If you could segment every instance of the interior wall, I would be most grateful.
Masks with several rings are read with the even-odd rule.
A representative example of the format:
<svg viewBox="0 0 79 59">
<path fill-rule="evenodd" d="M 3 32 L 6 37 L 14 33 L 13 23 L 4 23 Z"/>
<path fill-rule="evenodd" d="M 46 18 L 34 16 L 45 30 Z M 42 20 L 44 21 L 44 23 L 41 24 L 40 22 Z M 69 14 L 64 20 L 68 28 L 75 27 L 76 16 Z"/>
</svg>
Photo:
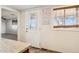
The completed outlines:
<svg viewBox="0 0 79 59">
<path fill-rule="evenodd" d="M 1 26 L 2 24 L 1 31 L 2 34 L 5 33 L 17 34 L 17 27 L 14 27 L 13 29 L 12 20 L 3 20 L 2 18 L 1 22 L 2 20 Z M 14 25 L 17 26 L 17 25 L 18 24 Z"/>
<path fill-rule="evenodd" d="M 73 28 L 67 29 L 65 30 L 65 29 L 55 29 L 55 28 L 53 28 L 53 25 L 50 24 L 42 24 L 44 18 L 42 16 L 47 15 L 47 14 L 42 14 L 40 13 L 40 16 L 39 17 L 42 19 L 40 21 L 41 23 L 40 24 L 41 25 L 39 29 L 39 32 L 40 32 L 39 38 L 40 37 L 39 39 L 40 39 L 40 46 L 41 48 L 46 48 L 46 49 L 55 50 L 55 51 L 59 51 L 59 52 L 79 52 L 79 46 L 78 45 L 79 45 L 79 31 L 78 31 L 78 28 L 73 29 Z M 51 11 L 51 13 L 49 14 L 49 17 L 47 17 L 50 20 L 50 19 L 53 19 L 53 13 L 52 12 L 53 12 L 53 6 L 52 9 L 50 11 Z M 39 9 L 40 11 L 42 11 L 42 9 Z M 44 9 L 46 11 L 47 9 Z M 52 14 L 51 14 L 52 13 Z M 51 17 L 50 17 L 51 16 Z M 51 22 L 50 22 L 51 23 Z M 76 31 L 77 30 L 77 31 Z"/>
<path fill-rule="evenodd" d="M 1 37 L 1 5 L 0 7 L 0 39 Z"/>
<path fill-rule="evenodd" d="M 17 13 L 18 17 L 18 40 L 21 41 L 26 42 L 26 26 L 25 28 L 26 24 L 25 15 L 26 17 L 24 10 L 23 12 L 19 12 Z"/>
<path fill-rule="evenodd" d="M 39 29 L 40 35 L 39 34 L 40 39 L 39 37 L 40 41 L 40 47 L 43 48 L 44 48 L 57 51 L 62 52 L 79 52 L 79 32 L 74 30 L 72 31 L 70 31 L 62 29 L 63 30 L 59 29 L 55 29 L 54 30 L 53 25 L 41 25 Z M 24 41 L 28 40 L 24 38 L 26 37 L 26 31 L 25 20 L 27 19 L 24 19 L 24 15 L 18 14 L 20 15 L 19 18 L 21 17 L 21 20 L 20 18 L 18 23 L 20 24 L 18 25 L 19 29 L 18 33 L 19 35 L 19 40 Z M 41 16 L 44 16 L 40 14 L 39 18 L 41 18 L 41 23 L 43 19 Z M 1 27 L 1 18 L 0 20 L 0 29 Z M 0 18 L 1 16 L 1 10 L 0 12 Z M 1 28 L 0 30 L 0 35 L 1 33 Z M 53 17 L 53 13 L 51 16 Z M 0 36 L 1 38 L 1 34 Z M 78 31 L 78 28 L 77 29 Z"/>
<path fill-rule="evenodd" d="M 6 25 L 6 20 L 1 19 L 1 23 L 2 21 L 1 25 L 2 25 L 1 29 L 1 33 L 6 33 L 6 27 L 7 23 Z"/>
<path fill-rule="evenodd" d="M 6 20 L 7 23 L 6 28 L 6 33 L 18 34 L 17 33 L 17 28 L 12 26 L 15 26 L 12 24 L 12 20 L 10 19 L 11 20 Z M 17 25 L 18 24 L 14 25 L 17 26 Z"/>
<path fill-rule="evenodd" d="M 55 29 L 55 28 L 53 28 L 53 25 L 50 24 L 49 25 L 42 25 L 41 30 L 40 30 L 40 37 L 41 39 L 40 39 L 41 44 L 40 45 L 42 48 L 45 48 L 51 50 L 59 51 L 59 52 L 79 52 L 79 46 L 78 45 L 79 45 L 79 40 L 78 39 L 79 38 L 79 28 L 70 28 L 68 29 L 68 28 L 66 28 L 64 29 L 64 28 L 60 29 L 57 28 Z M 51 19 L 51 20 L 53 20 L 53 15 L 54 15 L 53 10 L 51 10 L 51 12 L 52 14 L 50 14 L 51 17 L 50 18 L 49 20 Z M 47 10 L 46 8 L 45 10 Z M 53 9 L 53 8 L 52 8 Z M 47 15 L 47 14 L 46 14 Z M 42 19 L 43 20 L 43 19 Z"/>
<path fill-rule="evenodd" d="M 41 31 L 41 47 L 44 48 L 51 50 L 53 50 L 61 52 L 79 52 L 79 45 L 78 47 L 79 43 L 79 32 L 77 32 L 74 30 L 75 31 L 71 31 L 65 30 L 67 31 L 62 30 L 58 29 L 60 30 L 55 30 L 51 27 L 49 26 L 43 26 L 42 30 Z M 45 28 L 46 28 L 46 29 L 45 30 Z"/>
</svg>

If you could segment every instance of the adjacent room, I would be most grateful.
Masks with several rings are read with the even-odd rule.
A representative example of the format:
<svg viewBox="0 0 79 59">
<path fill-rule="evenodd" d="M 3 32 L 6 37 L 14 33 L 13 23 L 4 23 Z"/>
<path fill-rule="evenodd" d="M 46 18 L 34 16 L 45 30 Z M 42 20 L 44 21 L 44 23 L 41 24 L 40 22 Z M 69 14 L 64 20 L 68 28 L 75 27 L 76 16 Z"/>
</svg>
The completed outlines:
<svg viewBox="0 0 79 59">
<path fill-rule="evenodd" d="M 0 35 L 1 33 L 0 39 L 1 37 L 0 42 L 0 52 L 3 53 L 3 52 L 6 53 L 20 53 L 18 52 L 23 53 L 79 53 L 79 5 L 2 5 L 0 8 L 0 17 L 1 15 L 0 24 Z"/>
<path fill-rule="evenodd" d="M 15 13 L 11 11 L 6 9 L 2 9 L 2 10 L 1 14 L 2 12 L 1 20 L 2 24 L 1 22 L 1 27 L 2 31 L 1 29 L 1 34 L 2 38 L 10 39 L 17 40 L 17 29 L 18 31 L 17 24 L 17 17 Z"/>
</svg>

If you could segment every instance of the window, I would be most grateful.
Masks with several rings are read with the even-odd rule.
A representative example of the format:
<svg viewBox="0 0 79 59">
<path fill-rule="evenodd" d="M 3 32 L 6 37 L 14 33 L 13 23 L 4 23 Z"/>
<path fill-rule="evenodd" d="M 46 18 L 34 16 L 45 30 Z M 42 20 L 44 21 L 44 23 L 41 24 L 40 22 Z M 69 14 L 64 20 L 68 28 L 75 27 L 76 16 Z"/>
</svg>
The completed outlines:
<svg viewBox="0 0 79 59">
<path fill-rule="evenodd" d="M 64 10 L 59 10 L 54 13 L 56 13 L 54 19 L 54 25 L 57 26 L 62 26 L 63 25 L 64 15 Z"/>
<path fill-rule="evenodd" d="M 76 8 L 73 8 L 69 9 L 65 9 L 65 25 L 76 25 L 76 19 L 77 21 L 76 16 Z"/>
<path fill-rule="evenodd" d="M 79 10 L 78 12 L 78 7 L 70 8 L 68 6 L 67 10 L 66 8 L 64 9 L 60 8 L 60 10 L 55 10 L 54 13 L 55 11 L 54 22 L 53 20 L 54 24 L 54 28 L 65 28 L 78 27 L 78 18 L 79 14 L 78 16 Z"/>
<path fill-rule="evenodd" d="M 13 19 L 15 20 L 12 20 L 12 29 L 15 30 L 17 29 L 17 19 Z"/>
<path fill-rule="evenodd" d="M 29 21 L 29 25 L 28 23 L 29 27 L 29 29 L 36 29 L 37 27 L 37 18 L 35 14 L 31 14 Z"/>
<path fill-rule="evenodd" d="M 18 24 L 17 23 L 17 19 L 13 20 L 12 21 L 12 25 Z"/>
</svg>

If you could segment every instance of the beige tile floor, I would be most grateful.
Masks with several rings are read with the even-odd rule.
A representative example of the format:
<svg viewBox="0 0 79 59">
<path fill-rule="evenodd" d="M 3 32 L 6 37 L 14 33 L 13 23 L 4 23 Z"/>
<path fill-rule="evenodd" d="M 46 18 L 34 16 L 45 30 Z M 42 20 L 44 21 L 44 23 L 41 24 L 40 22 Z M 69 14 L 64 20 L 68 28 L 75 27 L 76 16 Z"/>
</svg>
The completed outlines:
<svg viewBox="0 0 79 59">
<path fill-rule="evenodd" d="M 33 53 L 59 53 L 55 51 L 51 51 L 43 49 L 42 49 L 31 47 L 30 46 L 30 51 L 28 52 Z M 17 35 L 6 33 L 5 33 L 1 35 L 3 36 L 1 37 L 8 39 L 17 40 Z"/>
</svg>

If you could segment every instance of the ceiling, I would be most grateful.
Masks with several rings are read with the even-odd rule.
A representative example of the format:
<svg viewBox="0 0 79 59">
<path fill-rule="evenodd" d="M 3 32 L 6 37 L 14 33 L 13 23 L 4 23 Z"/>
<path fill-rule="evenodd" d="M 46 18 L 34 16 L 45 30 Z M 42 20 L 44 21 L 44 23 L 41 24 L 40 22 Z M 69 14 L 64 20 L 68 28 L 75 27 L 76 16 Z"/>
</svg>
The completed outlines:
<svg viewBox="0 0 79 59">
<path fill-rule="evenodd" d="M 11 11 L 4 9 L 2 9 L 2 17 L 8 19 L 8 20 L 11 19 L 17 19 L 17 17 L 15 13 Z"/>
<path fill-rule="evenodd" d="M 56 7 L 61 5 L 3 5 L 17 10 L 23 11 L 21 10 L 29 9 L 42 7 L 48 7 L 49 6 Z"/>
<path fill-rule="evenodd" d="M 4 5 L 4 6 L 15 9 L 21 11 L 25 10 L 26 9 L 38 8 L 43 7 L 48 7 L 52 6 L 53 8 L 61 6 L 59 5 Z M 3 16 L 8 19 L 14 18 L 18 18 L 16 16 L 16 14 L 13 14 L 15 13 L 9 10 L 3 9 L 2 10 L 2 16 Z"/>
<path fill-rule="evenodd" d="M 4 5 L 4 6 L 14 9 L 21 11 L 27 9 L 39 7 L 39 5 Z M 2 17 L 7 19 L 10 20 L 8 19 L 13 19 L 17 18 L 16 14 L 15 13 L 11 11 L 6 9 L 2 9 Z"/>
<path fill-rule="evenodd" d="M 21 10 L 19 11 L 32 8 L 40 7 L 40 5 L 7 5 L 5 6 L 18 10 Z"/>
</svg>

